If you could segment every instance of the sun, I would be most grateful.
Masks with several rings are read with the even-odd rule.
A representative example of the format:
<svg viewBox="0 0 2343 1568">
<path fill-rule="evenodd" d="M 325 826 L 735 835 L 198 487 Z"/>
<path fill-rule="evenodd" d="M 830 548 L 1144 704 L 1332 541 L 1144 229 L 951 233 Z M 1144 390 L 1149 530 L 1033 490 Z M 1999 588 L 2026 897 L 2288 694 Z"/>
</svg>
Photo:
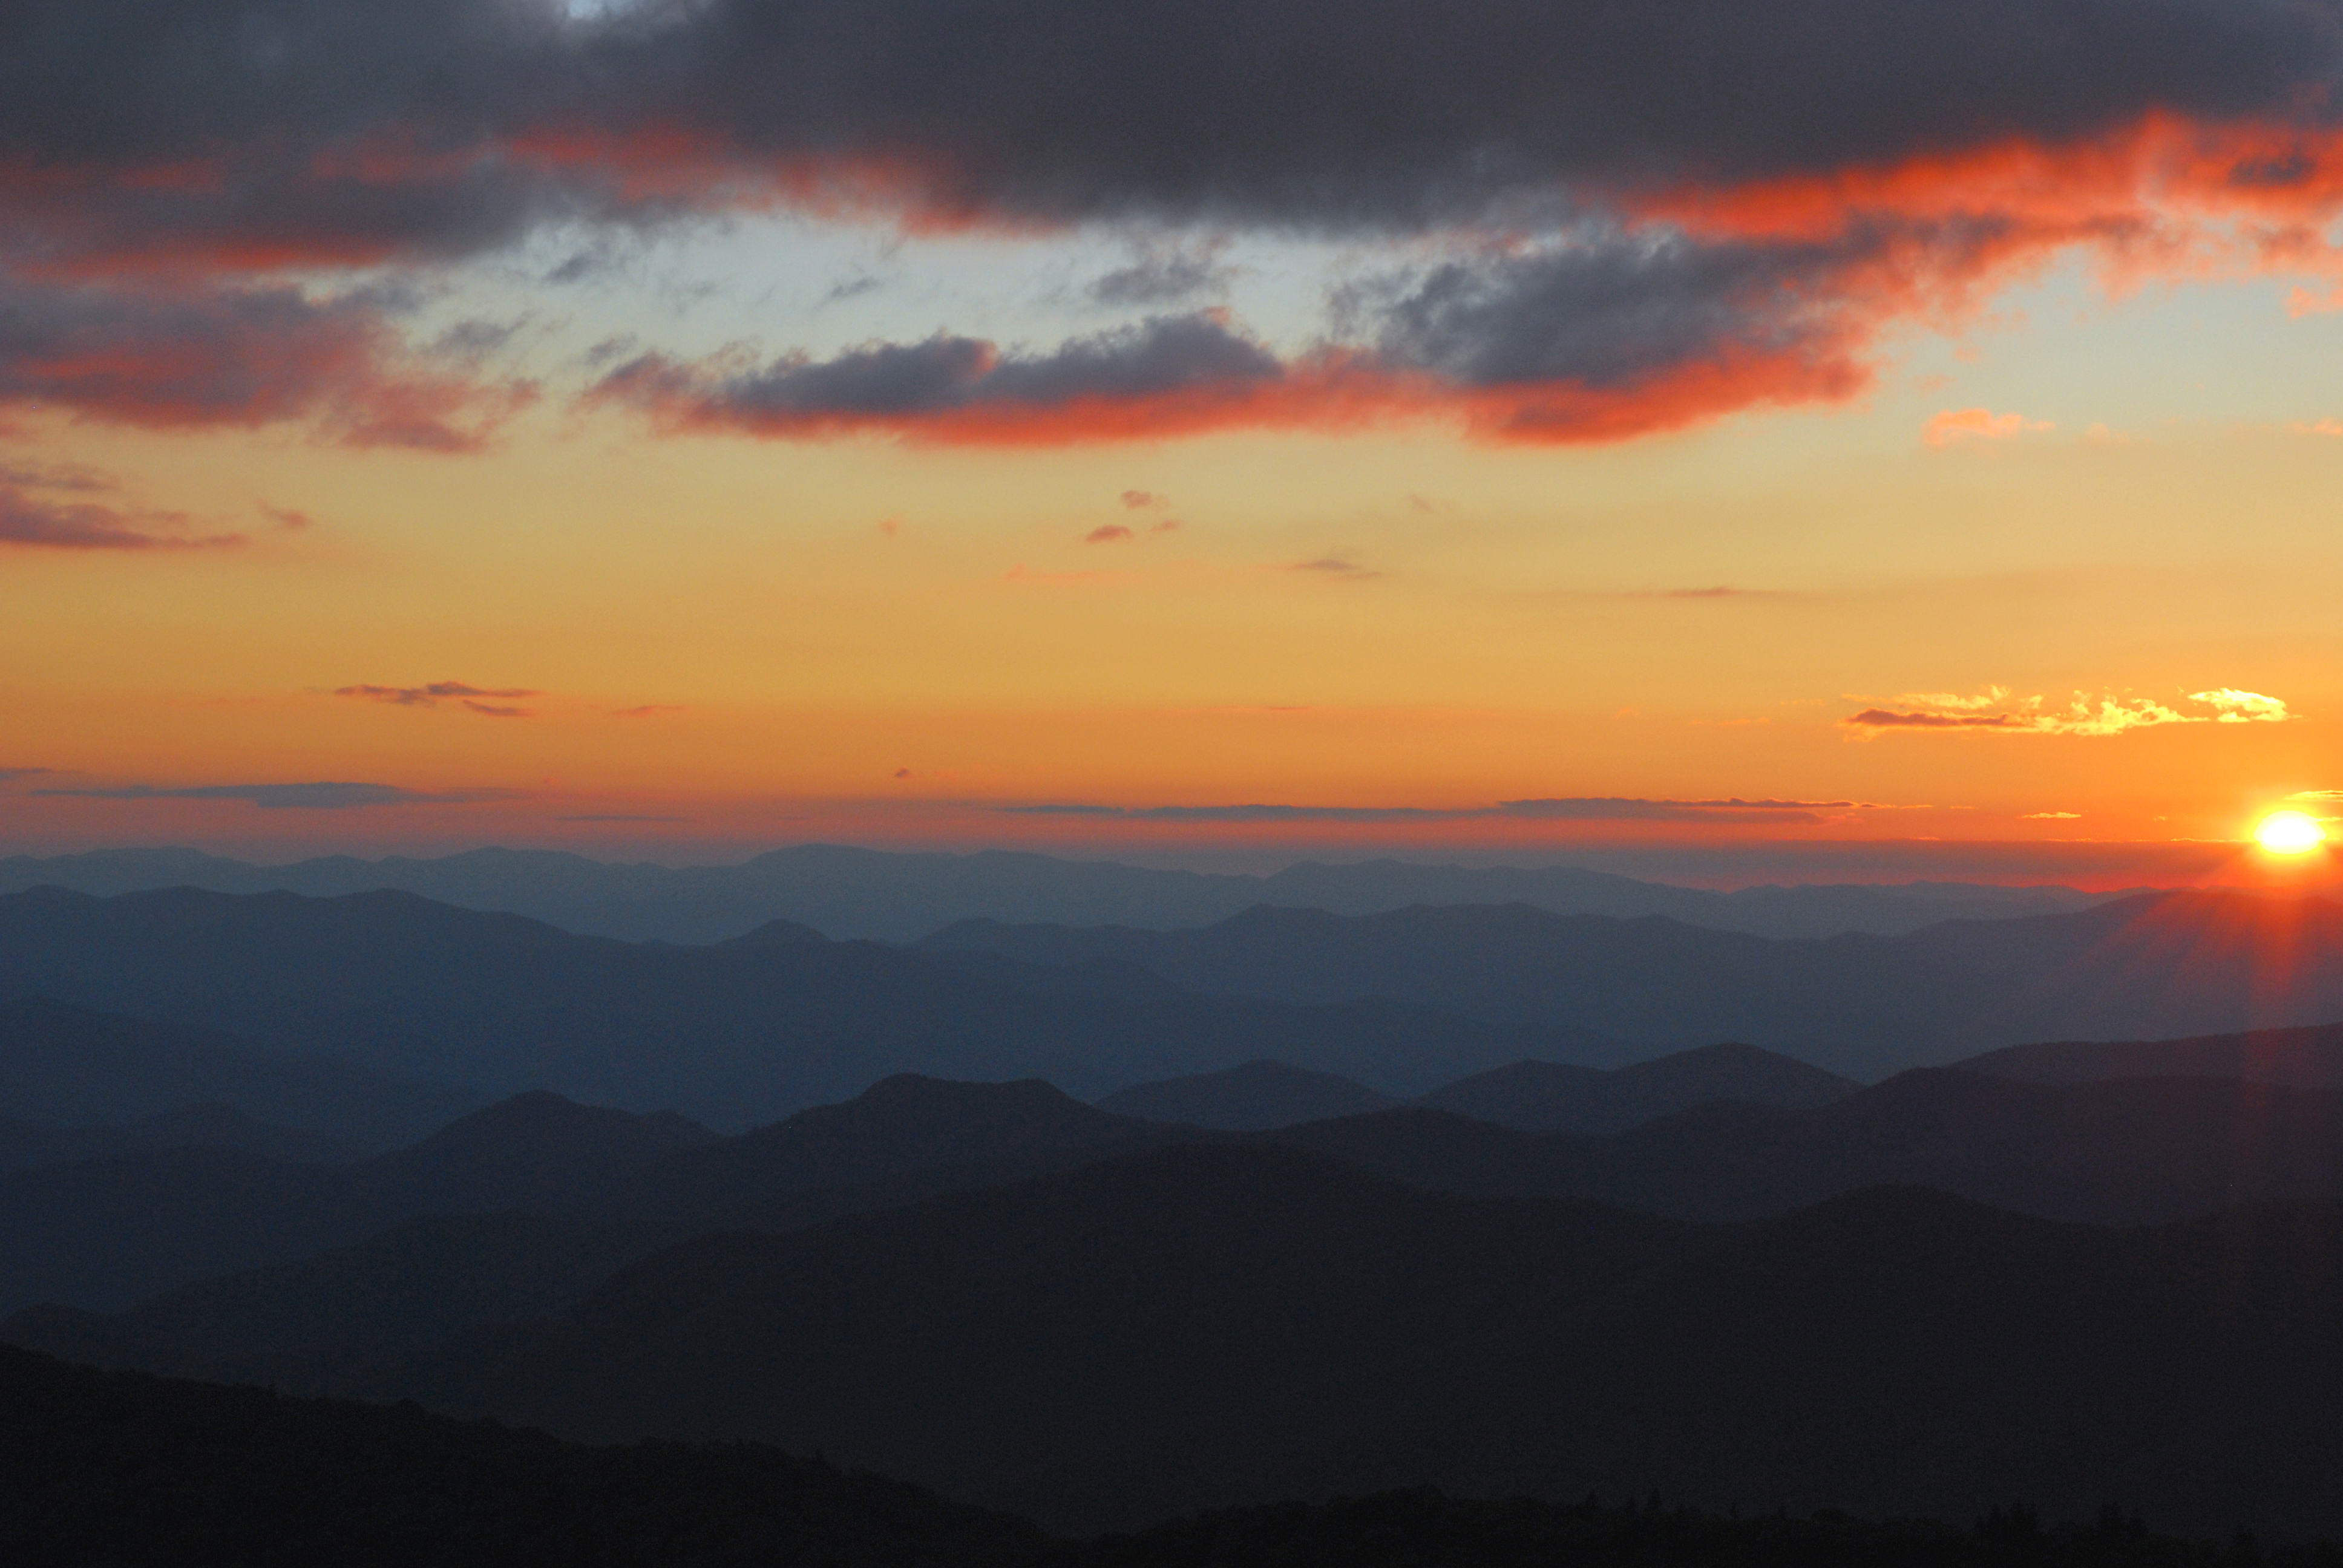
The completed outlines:
<svg viewBox="0 0 2343 1568">
<path fill-rule="evenodd" d="M 2327 837 L 2325 829 L 2317 819 L 2303 812 L 2290 809 L 2273 812 L 2262 819 L 2255 829 L 2256 841 L 2264 849 L 2277 854 L 2290 855 L 2305 853 L 2319 846 Z"/>
</svg>

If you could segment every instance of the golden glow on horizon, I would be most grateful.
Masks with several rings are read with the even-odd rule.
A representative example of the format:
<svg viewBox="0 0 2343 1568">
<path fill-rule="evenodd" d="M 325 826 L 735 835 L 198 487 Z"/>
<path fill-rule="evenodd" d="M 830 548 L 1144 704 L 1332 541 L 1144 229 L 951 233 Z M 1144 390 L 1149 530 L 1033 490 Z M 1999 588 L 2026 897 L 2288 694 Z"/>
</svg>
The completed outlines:
<svg viewBox="0 0 2343 1568">
<path fill-rule="evenodd" d="M 2255 829 L 2255 839 L 2261 848 L 2275 854 L 2296 855 L 2306 853 L 2318 847 L 2327 838 L 2326 830 L 2317 819 L 2300 811 L 2288 809 L 2273 812 L 2263 818 Z"/>
</svg>

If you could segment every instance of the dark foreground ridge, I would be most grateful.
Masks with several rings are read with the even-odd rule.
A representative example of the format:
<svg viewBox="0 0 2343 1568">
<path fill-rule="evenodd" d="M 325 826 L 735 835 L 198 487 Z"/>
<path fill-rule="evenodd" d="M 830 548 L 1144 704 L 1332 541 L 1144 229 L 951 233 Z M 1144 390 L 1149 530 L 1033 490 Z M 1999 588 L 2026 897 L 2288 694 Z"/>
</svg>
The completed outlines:
<svg viewBox="0 0 2343 1568">
<path fill-rule="evenodd" d="M 1927 1522 L 1870 1523 L 1836 1513 L 1729 1520 L 1649 1500 L 1616 1505 L 1463 1501 L 1423 1489 L 1316 1505 L 1282 1504 L 1210 1514 L 1083 1543 L 1051 1540 L 1025 1521 L 958 1505 L 910 1486 L 753 1444 L 586 1447 L 491 1422 L 462 1422 L 417 1409 L 284 1398 L 266 1392 L 96 1371 L 0 1347 L 0 1460 L 10 1483 L 0 1515 L 0 1554 L 14 1562 L 187 1563 L 467 1568 L 558 1563 L 569 1567 L 790 1563 L 882 1568 L 1230 1568 L 1255 1564 L 1312 1568 L 1509 1568 L 1570 1563 L 1774 1568 L 2337 1568 L 2343 1547 L 2296 1543 L 2265 1553 L 2248 1538 L 2220 1545 L 2157 1536 L 2117 1507 L 2102 1509 L 2096 1524 L 2044 1526 L 2029 1509 L 1997 1510 L 1968 1529 Z"/>
</svg>

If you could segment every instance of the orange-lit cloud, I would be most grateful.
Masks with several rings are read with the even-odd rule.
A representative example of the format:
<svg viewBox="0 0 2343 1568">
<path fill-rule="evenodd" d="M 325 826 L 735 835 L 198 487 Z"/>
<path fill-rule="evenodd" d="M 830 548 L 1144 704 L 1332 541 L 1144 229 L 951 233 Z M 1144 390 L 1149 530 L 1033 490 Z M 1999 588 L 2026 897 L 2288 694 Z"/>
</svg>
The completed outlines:
<svg viewBox="0 0 2343 1568">
<path fill-rule="evenodd" d="M 1869 707 L 1840 719 L 1840 724 L 1863 736 L 1896 730 L 1974 732 L 2107 737 L 2136 729 L 2177 724 L 2282 722 L 2292 717 L 2283 699 L 2227 688 L 2191 694 L 2183 700 L 2213 709 L 2209 712 L 2187 712 L 2147 698 L 2076 695 L 2061 705 L 2038 696 L 2012 700 L 2006 688 L 1996 687 L 1978 696 L 1966 697 L 1950 694 L 1905 694 L 1891 707 Z"/>
<path fill-rule="evenodd" d="M 2046 431 L 2055 427 L 2050 422 L 2030 421 L 2015 412 L 1997 415 L 1981 407 L 1955 410 L 1944 410 L 1932 417 L 1924 427 L 1923 437 L 1929 446 L 1942 447 L 1973 437 L 2001 441 L 2025 433 Z"/>
</svg>

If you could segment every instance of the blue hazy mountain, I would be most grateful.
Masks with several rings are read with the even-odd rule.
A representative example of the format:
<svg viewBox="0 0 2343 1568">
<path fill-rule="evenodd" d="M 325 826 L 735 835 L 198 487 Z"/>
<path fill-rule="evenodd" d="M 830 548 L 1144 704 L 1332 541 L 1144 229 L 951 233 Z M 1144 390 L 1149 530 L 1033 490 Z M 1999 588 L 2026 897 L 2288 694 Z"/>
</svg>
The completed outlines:
<svg viewBox="0 0 2343 1568">
<path fill-rule="evenodd" d="M 1383 1109 L 1393 1103 L 1388 1097 L 1340 1075 L 1310 1071 L 1280 1061 L 1262 1060 L 1207 1074 L 1191 1075 L 1135 1085 L 1099 1101 L 1100 1109 L 1155 1122 L 1180 1123 L 1229 1131 L 1263 1131 Z"/>
<path fill-rule="evenodd" d="M 1693 1107 L 1715 1101 L 1734 1101 L 1793 1109 L 1808 1109 L 1834 1102 L 1859 1091 L 1861 1084 L 1779 1053 L 1734 1042 L 1695 1048 L 1608 1070 L 1557 1062 L 1526 1060 L 1468 1077 L 1419 1097 L 1416 1103 L 1516 1128 L 1587 1132 L 1619 1131 Z"/>
<path fill-rule="evenodd" d="M 979 952 L 1037 966 L 1109 965 L 1144 970 L 1189 992 L 1311 1004 L 1379 998 L 1490 1021 L 1578 1027 L 1637 1047 L 1604 1060 L 1584 1053 L 1523 1053 L 1589 1065 L 1622 1065 L 1667 1048 L 1735 1040 L 1776 1050 L 1849 1078 L 1866 1080 L 2026 1041 L 2066 1039 L 2135 1039 L 2318 1023 L 2343 1016 L 2343 905 L 2224 893 L 2172 893 L 2122 900 L 2072 914 L 1945 922 L 1901 936 L 1777 940 L 1699 929 L 1667 920 L 1564 916 L 1524 906 L 1418 907 L 1362 918 L 1262 907 L 1202 929 L 1174 930 L 965 922 L 928 938 L 922 950 Z"/>
<path fill-rule="evenodd" d="M 967 919 L 1168 928 L 1207 925 L 1261 903 L 1364 915 L 1419 904 L 1522 903 L 1560 913 L 1667 917 L 1697 926 L 1777 936 L 1825 936 L 1850 930 L 1893 935 L 1950 918 L 2003 918 L 2076 910 L 2110 897 L 2066 888 L 1929 882 L 1751 888 L 1726 895 L 1572 868 L 1469 868 L 1383 859 L 1338 865 L 1304 861 L 1265 877 L 1160 869 L 1018 852 L 897 853 L 823 844 L 773 850 L 739 865 L 671 868 L 649 863 L 610 864 L 560 851 L 488 849 L 434 859 L 328 857 L 268 868 L 180 849 L 100 850 L 52 858 L 0 858 L 0 893 L 50 884 L 101 895 L 186 886 L 236 894 L 282 890 L 319 898 L 390 889 L 462 907 L 524 914 L 579 933 L 686 943 L 714 943 L 782 919 L 837 938 L 907 941 Z"/>
<path fill-rule="evenodd" d="M 2178 1076 L 2239 1079 L 2258 1082 L 2343 1090 L 2343 1023 L 2175 1039 L 2128 1040 L 2058 1040 L 2006 1047 L 1956 1063 L 1967 1071 L 2044 1082 L 2077 1082 L 2130 1077 Z"/>
<path fill-rule="evenodd" d="M 642 1111 L 671 1109 L 730 1131 L 850 1097 L 897 1071 L 954 1079 L 1045 1078 L 1080 1095 L 1096 1095 L 1170 1072 L 1208 1070 L 1273 1054 L 1409 1093 L 1526 1056 L 1567 1057 L 1614 1048 L 1571 1026 L 1493 1024 L 1381 1001 L 1312 1006 L 1189 995 L 1146 974 L 987 960 L 980 974 L 963 962 L 870 943 L 798 940 L 684 948 L 578 936 L 522 917 L 466 910 L 396 892 L 312 900 L 283 892 L 233 897 L 184 889 L 103 899 L 51 889 L 0 897 L 0 997 L 36 991 L 184 1029 L 230 1034 L 271 1053 L 330 1054 L 376 1072 L 464 1082 L 498 1095 L 546 1087 L 581 1101 Z"/>
<path fill-rule="evenodd" d="M 486 1101 L 488 1097 L 469 1089 L 385 1074 L 335 1058 L 333 1039 L 317 1040 L 318 1053 L 269 1054 L 210 1030 L 178 1029 L 73 1006 L 36 994 L 0 1001 L 0 1118 L 53 1128 L 144 1128 L 119 1147 L 151 1147 L 161 1141 L 239 1147 L 284 1158 L 334 1158 L 336 1150 L 374 1153 L 411 1144 Z M 36 968 L 17 970 L 33 989 L 40 984 Z M 263 1126 L 281 1128 L 293 1141 L 256 1131 Z M 215 1107 L 204 1126 L 201 1107 Z M 237 1131 L 237 1117 L 255 1124 Z"/>
</svg>

